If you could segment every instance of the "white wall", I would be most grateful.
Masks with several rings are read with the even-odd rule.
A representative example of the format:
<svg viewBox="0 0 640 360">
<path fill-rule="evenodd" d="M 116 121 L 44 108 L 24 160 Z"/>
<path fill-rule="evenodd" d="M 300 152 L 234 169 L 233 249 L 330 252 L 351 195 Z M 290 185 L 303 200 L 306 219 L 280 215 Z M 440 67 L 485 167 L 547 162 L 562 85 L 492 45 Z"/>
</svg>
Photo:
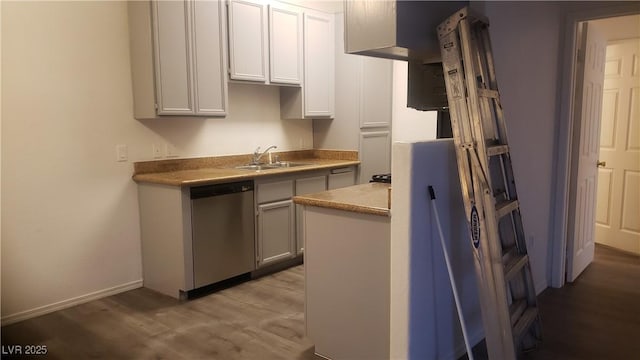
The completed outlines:
<svg viewBox="0 0 640 360">
<path fill-rule="evenodd" d="M 437 129 L 437 112 L 433 111 L 419 111 L 415 109 L 407 107 L 408 64 L 408 62 L 395 60 L 393 63 L 393 96 L 392 119 L 392 140 L 394 143 L 399 141 L 408 142 L 412 142 L 436 139 Z"/>
<path fill-rule="evenodd" d="M 133 161 L 151 159 L 153 144 L 173 143 L 179 155 L 187 157 L 248 153 L 260 145 L 276 144 L 283 150 L 312 147 L 311 121 L 284 121 L 279 119 L 279 91 L 275 88 L 246 85 L 230 85 L 230 115 L 225 119 L 173 119 L 141 122 L 133 119 L 126 2 L 2 2 L 2 104 L 2 204 L 2 322 L 13 321 L 69 305 L 73 302 L 141 285 L 140 235 L 136 185 L 131 179 Z M 115 144 L 128 144 L 130 161 L 121 163 L 115 161 Z"/>
<path fill-rule="evenodd" d="M 217 155 L 244 154 L 253 152 L 258 145 L 264 149 L 269 145 L 278 145 L 278 151 L 287 150 L 308 149 L 313 147 L 313 134 L 310 120 L 280 120 L 279 89 L 274 86 L 239 84 L 229 84 L 229 115 L 225 118 L 197 119 L 190 118 L 180 119 L 157 119 L 137 121 L 137 127 L 143 126 L 136 135 L 120 141 L 133 143 L 129 146 L 130 155 L 132 153 L 136 160 L 152 159 L 152 143 L 162 146 L 166 143 L 174 145 L 180 157 L 191 157 Z"/>
<path fill-rule="evenodd" d="M 468 227 L 461 193 L 453 139 L 442 139 L 433 141 L 413 143 L 399 142 L 393 144 L 393 174 L 391 236 L 390 352 L 392 359 L 458 359 L 464 352 L 464 344 L 438 233 L 427 190 L 430 185 L 434 187 L 438 214 L 441 224 L 471 344 L 475 344 L 483 338 L 483 332 L 472 248 L 468 234 Z"/>
</svg>

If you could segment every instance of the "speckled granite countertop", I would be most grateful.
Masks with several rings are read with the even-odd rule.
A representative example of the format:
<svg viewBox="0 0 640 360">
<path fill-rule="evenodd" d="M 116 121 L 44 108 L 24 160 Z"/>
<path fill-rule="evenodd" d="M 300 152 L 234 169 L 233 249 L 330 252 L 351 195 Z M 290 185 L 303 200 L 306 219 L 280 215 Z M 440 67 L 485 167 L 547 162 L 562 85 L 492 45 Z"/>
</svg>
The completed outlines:
<svg viewBox="0 0 640 360">
<path fill-rule="evenodd" d="M 303 151 L 274 152 L 274 155 L 278 155 L 281 161 L 293 161 L 308 164 L 300 166 L 259 170 L 236 169 L 235 166 L 247 164 L 251 161 L 251 155 L 238 155 L 200 158 L 163 160 L 140 162 L 134 163 L 134 171 L 133 180 L 139 183 L 151 183 L 178 186 L 189 186 L 255 179 L 257 177 L 343 167 L 358 165 L 358 153 L 354 151 L 310 150 L 301 150 Z"/>
<path fill-rule="evenodd" d="M 304 205 L 313 206 L 336 209 L 367 214 L 386 216 L 390 216 L 390 211 L 388 207 L 388 200 L 390 184 L 380 183 L 367 183 L 318 193 L 299 196 L 293 198 L 294 203 Z"/>
</svg>

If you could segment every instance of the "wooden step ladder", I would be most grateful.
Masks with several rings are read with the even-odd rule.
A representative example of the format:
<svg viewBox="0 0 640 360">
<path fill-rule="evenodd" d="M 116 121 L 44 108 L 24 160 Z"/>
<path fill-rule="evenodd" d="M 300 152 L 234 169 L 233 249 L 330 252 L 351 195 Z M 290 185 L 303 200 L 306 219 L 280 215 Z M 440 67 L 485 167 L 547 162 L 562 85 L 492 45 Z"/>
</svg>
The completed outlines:
<svg viewBox="0 0 640 360">
<path fill-rule="evenodd" d="M 452 15 L 438 27 L 446 88 L 461 185 L 467 218 L 469 219 L 477 280 L 487 348 L 489 358 L 498 360 L 513 359 L 525 352 L 534 349 L 541 340 L 541 328 L 535 292 L 512 168 L 505 123 L 498 90 L 489 34 L 489 22 L 485 17 L 474 14 L 466 7 Z"/>
</svg>

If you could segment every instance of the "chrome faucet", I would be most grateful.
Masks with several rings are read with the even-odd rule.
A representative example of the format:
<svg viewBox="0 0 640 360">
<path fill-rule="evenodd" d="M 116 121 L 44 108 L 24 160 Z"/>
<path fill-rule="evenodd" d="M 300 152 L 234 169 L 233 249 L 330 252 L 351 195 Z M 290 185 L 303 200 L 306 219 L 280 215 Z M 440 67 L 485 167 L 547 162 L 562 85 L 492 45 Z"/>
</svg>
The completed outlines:
<svg viewBox="0 0 640 360">
<path fill-rule="evenodd" d="M 256 165 L 260 163 L 261 162 L 259 162 L 262 157 L 272 149 L 276 149 L 278 147 L 274 145 L 272 145 L 262 152 L 260 152 L 260 147 L 256 148 L 256 149 L 253 154 L 253 157 L 252 164 Z"/>
</svg>

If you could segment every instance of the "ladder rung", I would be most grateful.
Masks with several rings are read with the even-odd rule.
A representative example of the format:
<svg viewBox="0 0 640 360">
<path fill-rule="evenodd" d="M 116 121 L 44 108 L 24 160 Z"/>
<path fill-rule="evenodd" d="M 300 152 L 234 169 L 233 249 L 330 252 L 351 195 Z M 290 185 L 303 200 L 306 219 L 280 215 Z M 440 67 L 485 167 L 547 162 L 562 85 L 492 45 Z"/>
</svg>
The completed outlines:
<svg viewBox="0 0 640 360">
<path fill-rule="evenodd" d="M 523 314 L 518 320 L 515 325 L 513 329 L 513 336 L 517 343 L 531 326 L 538 315 L 538 311 L 537 307 L 530 307 L 525 310 Z"/>
<path fill-rule="evenodd" d="M 519 256 L 517 247 L 515 246 L 516 245 L 512 246 L 505 251 L 503 250 L 502 258 L 503 262 L 503 263 L 507 263 L 514 257 L 515 257 Z"/>
<path fill-rule="evenodd" d="M 520 255 L 512 258 L 505 266 L 505 281 L 507 282 L 511 280 L 524 266 L 528 261 L 528 255 Z"/>
<path fill-rule="evenodd" d="M 490 156 L 495 156 L 507 153 L 509 152 L 509 148 L 508 145 L 493 145 L 495 146 L 491 146 L 487 147 L 487 155 Z"/>
<path fill-rule="evenodd" d="M 499 94 L 497 90 L 493 90 L 489 89 L 479 88 L 478 91 L 478 95 L 482 97 L 495 98 L 499 98 Z"/>
<path fill-rule="evenodd" d="M 525 299 L 521 299 L 511 304 L 509 311 L 510 313 L 511 323 L 512 327 L 514 326 L 517 321 L 521 316 L 524 312 L 527 306 L 527 302 Z"/>
<path fill-rule="evenodd" d="M 504 200 L 496 204 L 496 215 L 497 219 L 499 219 L 510 213 L 515 210 L 519 207 L 519 204 L 517 200 Z"/>
</svg>

